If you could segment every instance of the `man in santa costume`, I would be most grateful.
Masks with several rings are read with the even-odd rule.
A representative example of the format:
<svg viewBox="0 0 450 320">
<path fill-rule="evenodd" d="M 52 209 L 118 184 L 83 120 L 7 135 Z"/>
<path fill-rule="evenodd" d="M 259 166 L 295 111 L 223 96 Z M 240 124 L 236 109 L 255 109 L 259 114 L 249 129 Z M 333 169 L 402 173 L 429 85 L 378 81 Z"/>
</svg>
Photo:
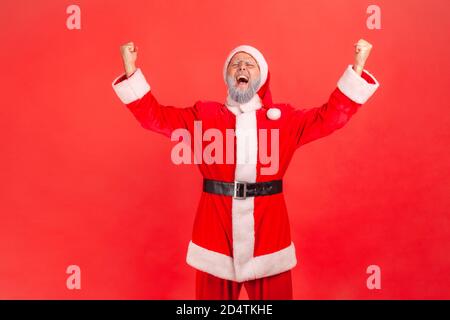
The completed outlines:
<svg viewBox="0 0 450 320">
<path fill-rule="evenodd" d="M 112 85 L 115 92 L 144 128 L 160 133 L 170 138 L 176 129 L 185 129 L 194 136 L 195 122 L 201 121 L 203 131 L 214 127 L 226 136 L 228 130 L 234 130 L 233 163 L 213 163 L 202 161 L 198 165 L 203 178 L 203 190 L 195 219 L 192 236 L 187 252 L 187 263 L 196 269 L 196 299 L 237 299 L 243 283 L 250 299 L 292 299 L 292 287 L 291 270 L 297 263 L 294 244 L 291 240 L 289 221 L 282 189 L 282 180 L 295 150 L 309 142 L 326 136 L 345 125 L 356 111 L 370 98 L 379 86 L 377 80 L 363 68 L 373 45 L 361 39 L 355 45 L 355 62 L 346 68 L 326 103 L 319 107 L 307 109 L 297 109 L 286 103 L 273 103 L 269 86 L 270 75 L 267 62 L 260 51 L 250 45 L 241 45 L 232 50 L 226 59 L 223 70 L 224 81 L 228 88 L 228 95 L 225 102 L 199 101 L 186 108 L 161 105 L 157 100 L 141 69 L 136 67 L 137 48 L 132 41 L 120 47 L 126 72 L 114 80 Z M 278 170 L 264 171 L 265 165 L 257 155 L 262 142 L 258 132 L 262 129 L 266 129 L 268 141 L 276 141 L 277 146 L 269 145 L 268 149 L 278 153 Z M 277 136 L 276 140 L 271 139 L 275 131 Z M 208 144 L 203 141 L 202 149 Z"/>
</svg>

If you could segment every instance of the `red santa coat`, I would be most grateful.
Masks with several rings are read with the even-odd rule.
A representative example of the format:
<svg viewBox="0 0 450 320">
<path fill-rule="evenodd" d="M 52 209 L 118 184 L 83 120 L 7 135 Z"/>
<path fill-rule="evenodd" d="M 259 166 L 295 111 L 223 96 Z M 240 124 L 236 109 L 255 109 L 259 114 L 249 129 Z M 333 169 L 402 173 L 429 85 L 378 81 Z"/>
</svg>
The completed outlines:
<svg viewBox="0 0 450 320">
<path fill-rule="evenodd" d="M 235 130 L 234 149 L 234 163 L 210 164 L 203 162 L 198 165 L 203 178 L 231 182 L 235 181 L 258 182 L 282 179 L 294 152 L 302 145 L 330 134 L 345 125 L 352 116 L 375 91 L 379 85 L 375 78 L 366 70 L 360 78 L 349 65 L 326 103 L 320 107 L 308 109 L 297 109 L 286 103 L 272 103 L 269 88 L 269 74 L 262 88 L 249 103 L 238 107 L 228 104 L 209 101 L 197 101 L 193 106 L 182 108 L 161 105 L 155 97 L 140 68 L 128 80 L 123 74 L 113 81 L 113 87 L 118 96 L 144 128 L 160 133 L 170 138 L 175 129 L 187 129 L 194 137 L 194 121 L 201 121 L 203 131 L 212 128 L 219 129 L 225 138 L 227 129 Z M 297 264 L 295 248 L 291 238 L 289 221 L 283 193 L 267 196 L 250 197 L 243 199 L 203 192 L 200 200 L 195 219 L 192 236 L 187 253 L 187 263 L 197 269 L 221 278 L 240 282 L 270 276 L 292 269 Z M 278 129 L 279 139 L 279 169 L 273 174 L 262 174 L 262 169 L 269 166 L 262 163 L 257 155 L 261 142 L 257 133 L 259 129 L 267 129 L 267 141 L 271 141 L 272 129 Z M 202 142 L 203 150 L 210 142 Z M 246 131 L 245 137 L 240 135 L 240 130 Z M 227 145 L 224 140 L 223 156 Z"/>
</svg>

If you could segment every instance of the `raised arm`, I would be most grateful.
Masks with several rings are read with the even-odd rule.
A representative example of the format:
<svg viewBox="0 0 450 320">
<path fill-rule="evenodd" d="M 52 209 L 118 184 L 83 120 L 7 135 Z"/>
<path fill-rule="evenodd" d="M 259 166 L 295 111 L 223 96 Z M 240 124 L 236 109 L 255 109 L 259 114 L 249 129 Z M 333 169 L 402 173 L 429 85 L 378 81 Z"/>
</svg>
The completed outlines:
<svg viewBox="0 0 450 320">
<path fill-rule="evenodd" d="M 125 73 L 116 78 L 112 83 L 112 87 L 117 95 L 144 128 L 160 133 L 170 138 L 171 134 L 177 128 L 192 129 L 194 122 L 198 117 L 198 113 L 197 104 L 191 107 L 185 108 L 179 108 L 171 106 L 164 106 L 159 103 L 151 92 L 151 88 L 141 70 L 136 67 L 137 48 L 132 41 L 120 47 Z"/>
<path fill-rule="evenodd" d="M 372 47 L 372 45 L 364 40 L 360 40 L 355 45 L 355 63 L 348 66 L 338 82 L 337 87 L 330 96 L 328 102 L 319 107 L 308 109 L 299 109 L 294 111 L 291 122 L 291 128 L 293 129 L 297 147 L 330 134 L 334 131 L 344 126 L 361 106 L 372 96 L 379 86 L 378 82 L 364 67 Z"/>
</svg>

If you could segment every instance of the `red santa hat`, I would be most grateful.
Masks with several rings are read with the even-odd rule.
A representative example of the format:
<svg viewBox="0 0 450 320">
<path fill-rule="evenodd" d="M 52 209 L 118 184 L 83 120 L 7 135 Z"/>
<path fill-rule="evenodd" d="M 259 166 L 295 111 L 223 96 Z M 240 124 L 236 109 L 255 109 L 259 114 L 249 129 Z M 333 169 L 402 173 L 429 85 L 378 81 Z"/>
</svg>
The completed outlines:
<svg viewBox="0 0 450 320">
<path fill-rule="evenodd" d="M 269 88 L 270 72 L 269 74 L 268 65 L 264 57 L 261 52 L 257 49 L 249 45 L 240 45 L 232 50 L 229 54 L 225 62 L 223 70 L 223 75 L 225 83 L 227 84 L 227 72 L 228 66 L 232 58 L 236 53 L 240 52 L 244 52 L 250 55 L 255 59 L 258 64 L 260 72 L 261 81 L 257 90 L 257 92 L 261 99 L 264 107 L 270 107 L 272 104 L 271 94 Z"/>
</svg>

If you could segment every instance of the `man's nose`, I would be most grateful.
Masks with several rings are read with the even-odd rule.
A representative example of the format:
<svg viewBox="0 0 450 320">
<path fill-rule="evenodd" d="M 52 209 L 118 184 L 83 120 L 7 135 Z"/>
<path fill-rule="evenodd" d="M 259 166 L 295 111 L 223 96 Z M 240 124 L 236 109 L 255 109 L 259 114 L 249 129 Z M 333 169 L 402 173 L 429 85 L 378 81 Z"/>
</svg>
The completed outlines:
<svg viewBox="0 0 450 320">
<path fill-rule="evenodd" d="M 238 70 L 246 70 L 246 68 L 245 63 L 241 62 L 239 65 Z"/>
</svg>

